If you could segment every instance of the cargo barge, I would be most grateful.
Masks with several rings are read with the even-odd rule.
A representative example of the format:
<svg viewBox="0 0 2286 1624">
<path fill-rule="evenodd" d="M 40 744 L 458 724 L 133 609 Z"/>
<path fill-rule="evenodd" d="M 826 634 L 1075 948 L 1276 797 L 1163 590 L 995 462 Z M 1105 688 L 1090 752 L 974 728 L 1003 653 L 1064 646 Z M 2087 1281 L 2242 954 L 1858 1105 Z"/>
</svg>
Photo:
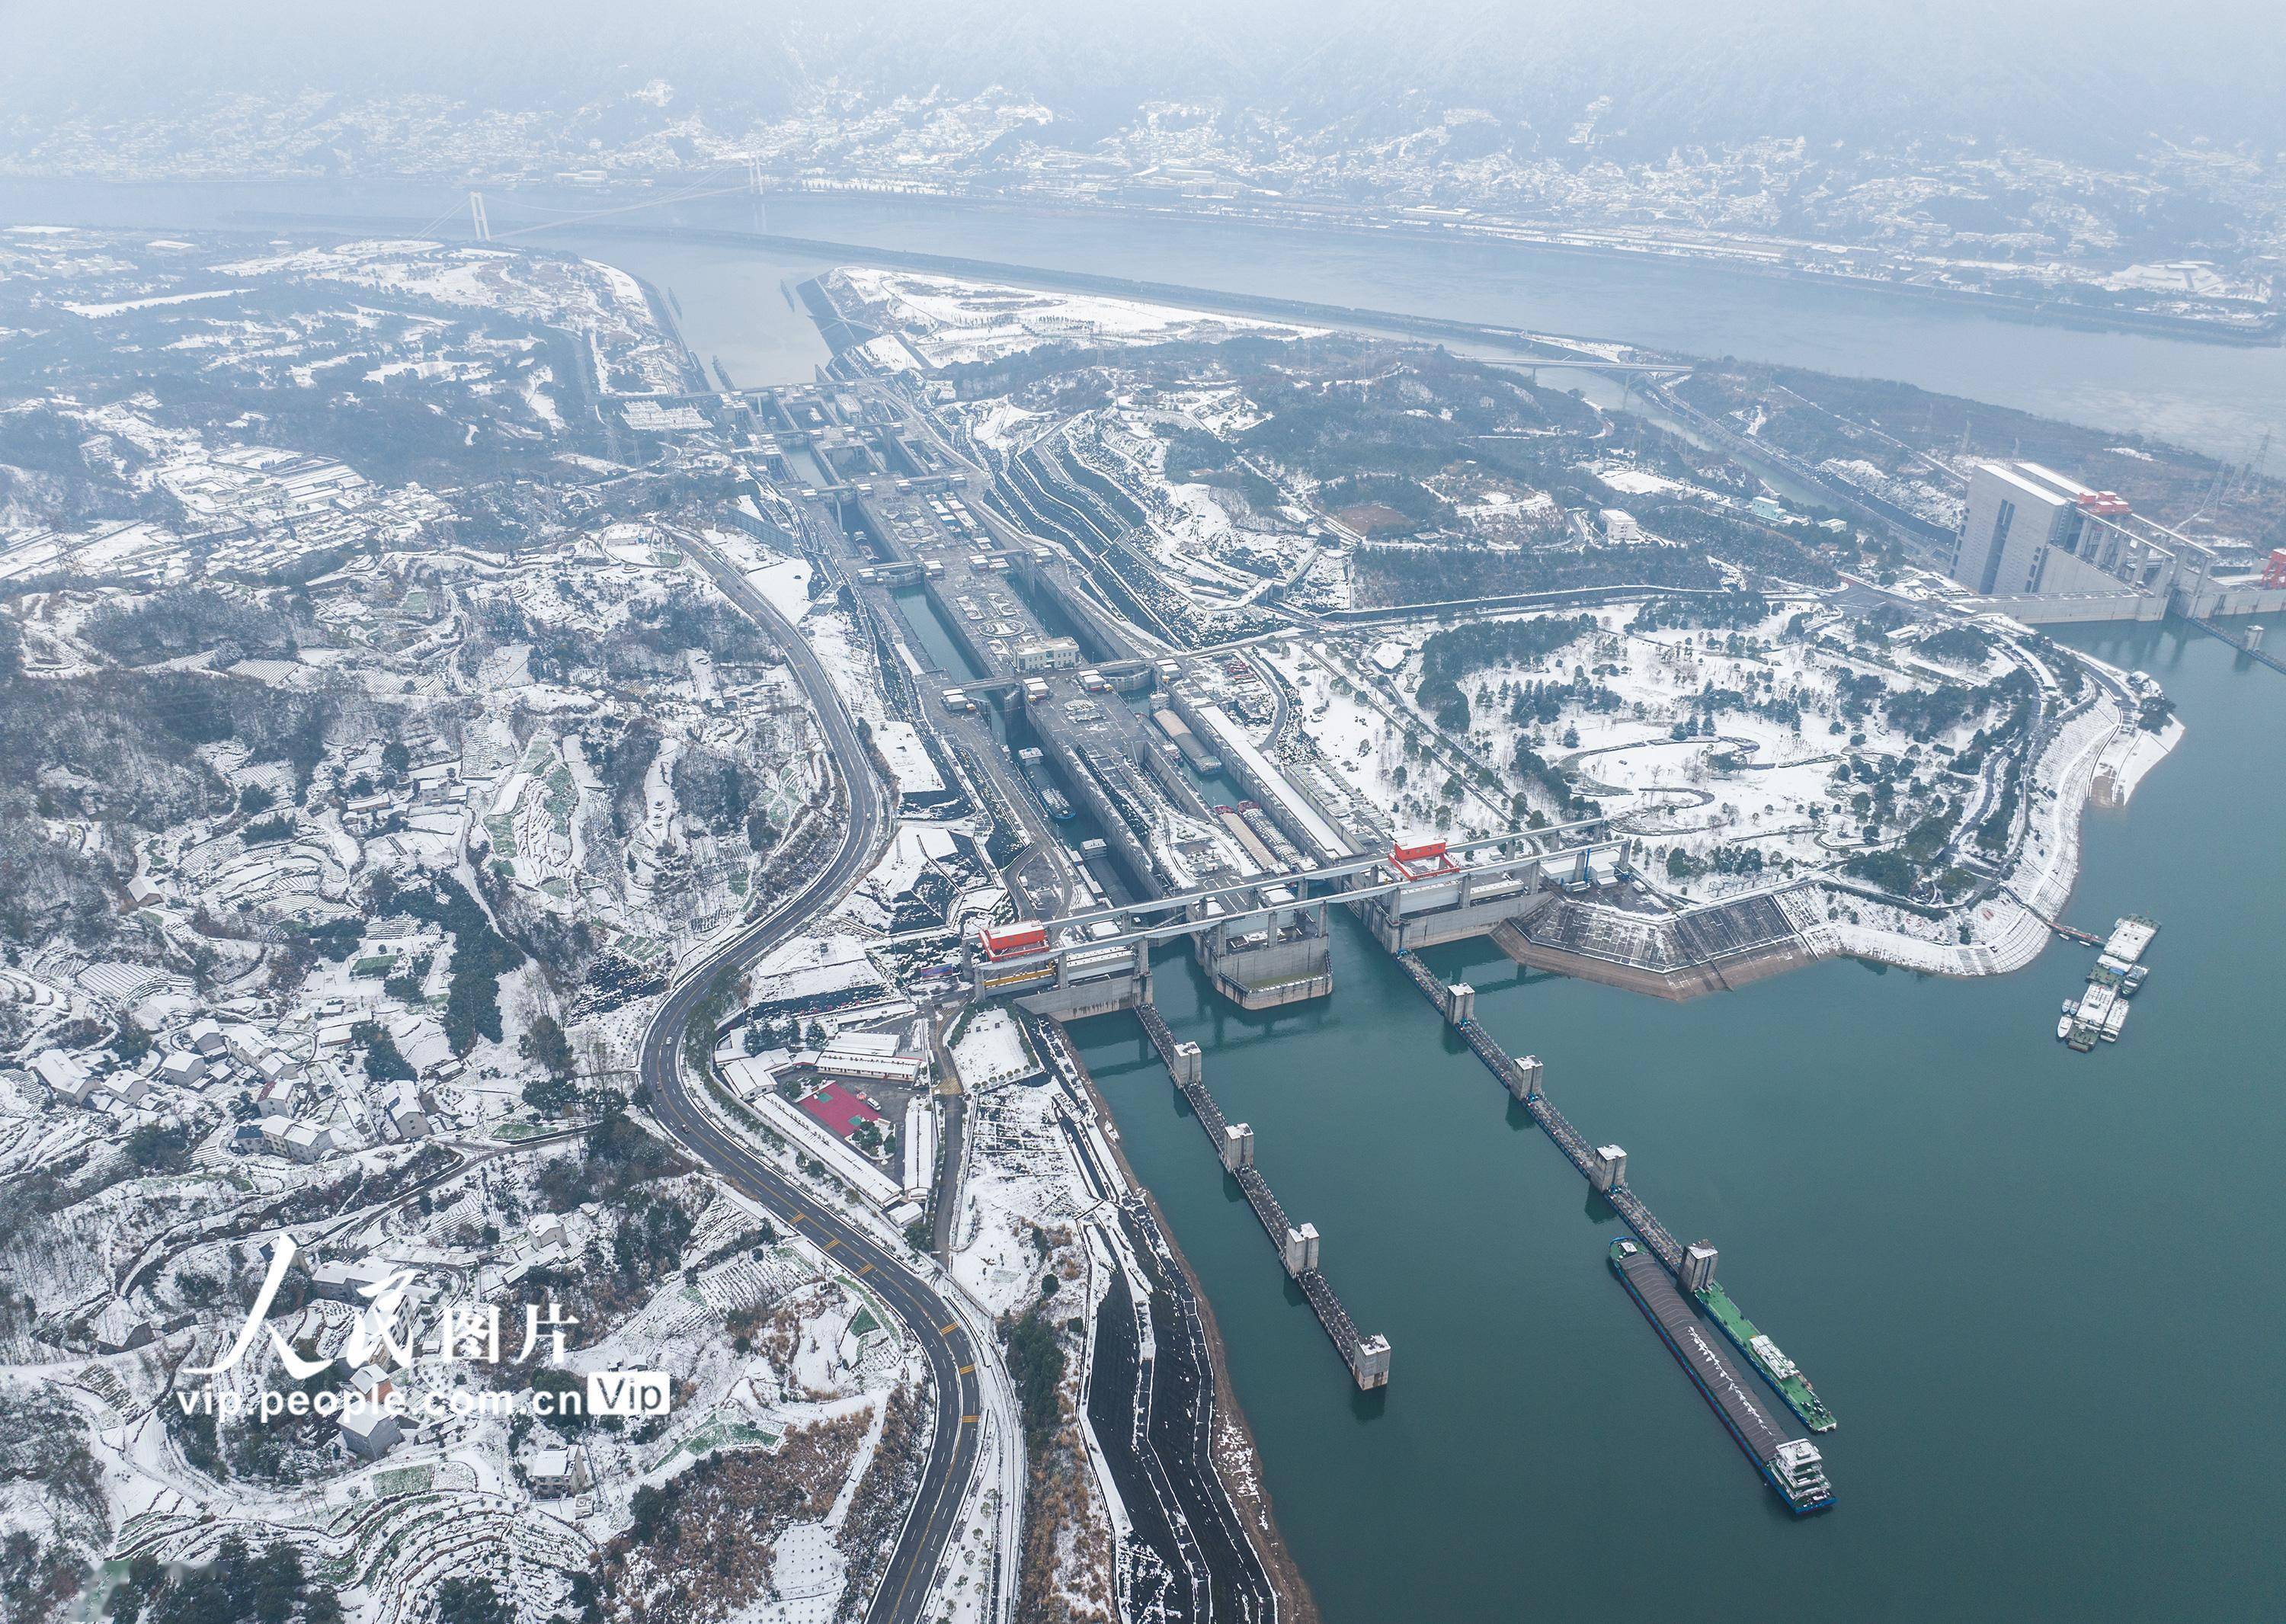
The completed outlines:
<svg viewBox="0 0 2286 1624">
<path fill-rule="evenodd" d="M 1720 1283 L 1712 1283 L 1696 1294 L 1700 1305 L 1737 1348 L 1813 1434 L 1835 1431 L 1839 1423 L 1797 1366 L 1745 1316 Z"/>
<path fill-rule="evenodd" d="M 1049 777 L 1042 751 L 1027 746 L 1017 753 L 1020 765 L 1025 777 L 1034 790 L 1043 808 L 1052 818 L 1059 822 L 1070 820 L 1075 815 L 1071 803 Z"/>
<path fill-rule="evenodd" d="M 1610 1266 L 1758 1470 L 1797 1518 L 1823 1511 L 1833 1506 L 1834 1496 L 1824 1473 L 1821 1454 L 1814 1444 L 1799 1436 L 1756 1398 L 1704 1328 L 1700 1320 L 1657 1258 L 1634 1240 L 1614 1241 L 1607 1255 Z"/>
</svg>

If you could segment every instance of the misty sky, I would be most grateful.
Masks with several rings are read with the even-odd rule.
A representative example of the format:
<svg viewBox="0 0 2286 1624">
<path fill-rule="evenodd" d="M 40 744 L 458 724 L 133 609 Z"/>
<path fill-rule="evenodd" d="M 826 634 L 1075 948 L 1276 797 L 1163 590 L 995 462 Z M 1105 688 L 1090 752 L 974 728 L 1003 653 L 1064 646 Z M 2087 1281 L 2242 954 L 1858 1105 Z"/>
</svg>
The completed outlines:
<svg viewBox="0 0 2286 1624">
<path fill-rule="evenodd" d="M 408 0 L 382 6 L 256 0 L 153 0 L 71 5 L 0 0 L 0 96 L 18 114 L 157 117 L 225 95 L 387 97 L 417 91 L 496 108 L 564 107 L 610 99 L 657 78 L 675 87 L 674 112 L 702 112 L 720 129 L 776 114 L 828 82 L 882 97 L 939 89 L 963 95 L 997 84 L 1041 99 L 1084 130 L 1090 121 L 1117 122 L 1142 99 L 1194 99 L 1286 110 L 1368 137 L 1437 106 L 1472 106 L 1536 128 L 1565 121 L 1599 95 L 1614 97 L 1614 121 L 1651 145 L 1798 133 L 1817 139 L 1883 141 L 1939 134 L 1995 135 L 2065 152 L 2202 135 L 2277 154 L 2286 140 L 2286 5 L 2253 0 L 1559 0 L 1544 5 L 1465 0 L 837 0 L 762 5 L 723 0 Z"/>
</svg>

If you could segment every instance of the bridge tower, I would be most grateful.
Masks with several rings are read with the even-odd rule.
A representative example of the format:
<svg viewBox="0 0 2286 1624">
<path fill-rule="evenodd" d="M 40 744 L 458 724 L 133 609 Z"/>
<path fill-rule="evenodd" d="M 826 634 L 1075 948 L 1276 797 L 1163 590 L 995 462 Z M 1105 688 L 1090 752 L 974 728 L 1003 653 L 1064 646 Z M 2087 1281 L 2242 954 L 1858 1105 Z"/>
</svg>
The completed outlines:
<svg viewBox="0 0 2286 1624">
<path fill-rule="evenodd" d="M 1445 1013 L 1448 1024 L 1459 1028 L 1474 1019 L 1475 989 L 1468 983 L 1454 982 L 1447 987 Z"/>
<path fill-rule="evenodd" d="M 1222 1161 L 1227 1171 L 1234 1172 L 1255 1164 L 1254 1134 L 1249 1123 L 1226 1124 L 1224 1132 L 1224 1141 L 1220 1148 Z"/>
<path fill-rule="evenodd" d="M 1605 1194 L 1626 1183 L 1626 1151 L 1614 1143 L 1596 1147 L 1589 1171 L 1590 1183 L 1596 1191 Z"/>
<path fill-rule="evenodd" d="M 1702 1239 L 1686 1248 L 1678 1277 L 1678 1283 L 1685 1292 L 1695 1293 L 1702 1291 L 1714 1283 L 1718 1251 L 1711 1242 Z"/>
<path fill-rule="evenodd" d="M 1320 1265 L 1320 1235 L 1313 1224 L 1305 1223 L 1299 1227 L 1288 1230 L 1281 1250 L 1283 1262 L 1290 1275 L 1297 1276 L 1318 1271 Z"/>
<path fill-rule="evenodd" d="M 485 242 L 492 240 L 485 202 L 480 192 L 471 191 L 469 195 L 473 233 L 477 240 Z"/>
</svg>

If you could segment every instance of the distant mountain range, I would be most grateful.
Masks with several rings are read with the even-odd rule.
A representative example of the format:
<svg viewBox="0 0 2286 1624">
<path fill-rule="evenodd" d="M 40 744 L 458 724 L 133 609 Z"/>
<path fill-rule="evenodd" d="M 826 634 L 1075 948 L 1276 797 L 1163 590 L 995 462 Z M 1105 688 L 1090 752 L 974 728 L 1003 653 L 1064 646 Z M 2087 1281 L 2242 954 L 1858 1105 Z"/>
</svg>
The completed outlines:
<svg viewBox="0 0 2286 1624">
<path fill-rule="evenodd" d="M 2286 33 L 2275 4 L 2196 0 L 2165 6 L 2056 0 L 667 0 L 639 6 L 574 0 L 411 0 L 358 11 L 268 0 L 130 0 L 126 5 L 12 7 L 0 67 L 0 101 L 20 115 L 135 120 L 240 95 L 270 104 L 429 94 L 506 114 L 590 106 L 657 84 L 629 116 L 665 125 L 698 112 L 717 130 L 777 117 L 824 84 L 879 100 L 931 91 L 970 96 L 995 86 L 1043 102 L 1076 132 L 1119 128 L 1150 101 L 1203 101 L 1254 111 L 1297 138 L 1373 140 L 1454 108 L 1482 109 L 1512 150 L 1551 153 L 1586 130 L 1612 155 L 1641 161 L 1675 146 L 1800 136 L 1817 145 L 1888 146 L 1944 138 L 2000 138 L 2077 161 L 2116 162 L 2158 138 L 2249 146 L 2268 158 L 2286 147 Z"/>
</svg>

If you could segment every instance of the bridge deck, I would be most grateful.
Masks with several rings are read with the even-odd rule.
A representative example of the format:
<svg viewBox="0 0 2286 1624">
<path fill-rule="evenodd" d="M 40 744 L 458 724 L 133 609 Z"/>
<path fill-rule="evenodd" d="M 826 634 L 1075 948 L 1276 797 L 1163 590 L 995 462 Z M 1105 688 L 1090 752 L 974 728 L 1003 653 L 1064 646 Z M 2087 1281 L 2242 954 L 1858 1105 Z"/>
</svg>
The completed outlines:
<svg viewBox="0 0 2286 1624">
<path fill-rule="evenodd" d="M 1319 1271 L 1312 1269 L 1294 1277 L 1346 1364 L 1357 1371 L 1363 1339 L 1334 1289 Z M 1274 1247 L 1283 1255 L 1286 1236 L 1291 1226 L 1283 1207 L 1257 1170 L 1250 1166 L 1237 1169 L 1233 1174 Z M 1226 1120 L 1218 1104 L 1202 1082 L 1178 1082 L 1219 1159 L 1224 1148 Z M 1186 1068 L 1175 1052 L 1176 1039 L 1156 1008 L 1146 1003 L 1136 1011 L 1147 1034 L 1173 1076 L 1182 1078 Z"/>
<path fill-rule="evenodd" d="M 1542 1094 L 1527 1087 L 1521 1068 L 1473 1018 L 1457 1028 L 1478 1057 L 1513 1096 L 1521 1096 L 1525 1109 L 1584 1177 L 1592 1177 L 1596 1160 L 1592 1146 Z M 1646 1247 L 1671 1273 L 1680 1269 L 1683 1248 L 1631 1190 L 1620 1183 L 1607 1192 L 1611 1203 Z M 1445 984 L 1411 951 L 1396 956 L 1422 991 L 1442 1013 L 1449 1004 Z"/>
<path fill-rule="evenodd" d="M 2195 619 L 2193 624 L 2230 645 L 2239 652 L 2275 670 L 2286 673 L 2286 662 L 2266 650 L 2252 646 L 2208 620 Z"/>
</svg>

